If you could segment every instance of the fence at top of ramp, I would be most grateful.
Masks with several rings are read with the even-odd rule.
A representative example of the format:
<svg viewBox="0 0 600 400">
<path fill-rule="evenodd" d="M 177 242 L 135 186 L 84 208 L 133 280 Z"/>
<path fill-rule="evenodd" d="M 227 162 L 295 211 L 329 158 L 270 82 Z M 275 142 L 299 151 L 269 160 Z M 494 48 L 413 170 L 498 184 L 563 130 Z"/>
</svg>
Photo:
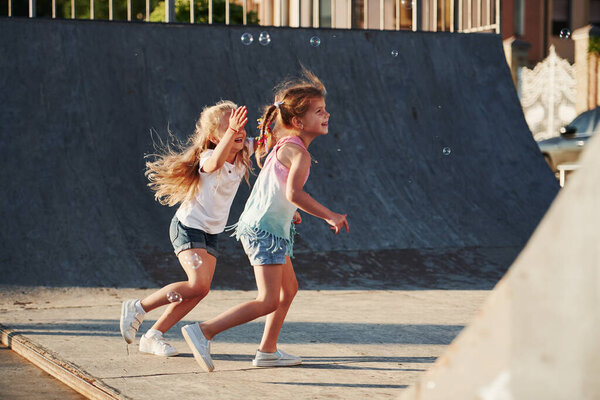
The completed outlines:
<svg viewBox="0 0 600 400">
<path fill-rule="evenodd" d="M 164 137 L 169 129 L 182 141 L 190 134 L 203 107 L 225 98 L 249 106 L 249 135 L 255 134 L 254 123 L 262 106 L 273 101 L 272 87 L 287 76 L 298 74 L 300 62 L 319 76 L 328 88 L 327 105 L 331 114 L 329 134 L 316 140 L 309 149 L 315 160 L 306 190 L 330 209 L 348 214 L 352 233 L 333 236 L 324 222 L 308 216 L 298 230 L 297 263 L 325 260 L 328 267 L 305 276 L 308 282 L 332 283 L 341 279 L 335 268 L 348 272 L 354 254 L 368 254 L 374 260 L 380 252 L 388 252 L 388 262 L 373 261 L 387 273 L 370 277 L 395 285 L 399 275 L 385 275 L 395 268 L 406 275 L 427 265 L 506 268 L 529 237 L 559 189 L 541 156 L 524 120 L 497 35 L 429 33 L 144 24 L 108 22 L 0 19 L 0 46 L 6 56 L 0 59 L 0 135 L 2 200 L 1 283 L 65 285 L 150 285 L 157 281 L 155 271 L 178 267 L 169 247 L 168 224 L 175 210 L 159 206 L 146 186 L 143 155 L 154 152 L 151 129 Z M 246 265 L 240 245 L 225 235 L 221 242 L 224 259 Z M 216 287 L 232 285 L 240 266 L 219 264 Z M 245 31 L 257 38 L 263 29 L 272 37 L 268 46 L 242 44 L 240 37 Z M 243 183 L 232 208 L 229 224 L 238 218 L 249 191 Z M 464 249 L 489 249 L 503 254 L 493 261 L 487 252 L 465 255 Z M 393 263 L 399 249 L 406 252 L 403 267 Z M 313 36 L 321 38 L 319 47 L 309 43 Z M 452 249 L 453 257 L 446 257 L 443 249 Z"/>
</svg>

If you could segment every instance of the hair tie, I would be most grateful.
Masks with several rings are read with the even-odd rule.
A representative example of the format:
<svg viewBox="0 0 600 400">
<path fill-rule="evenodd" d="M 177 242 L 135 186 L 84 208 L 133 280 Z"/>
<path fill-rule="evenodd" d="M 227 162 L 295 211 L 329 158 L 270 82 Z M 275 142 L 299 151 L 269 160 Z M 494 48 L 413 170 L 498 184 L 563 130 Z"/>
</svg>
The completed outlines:
<svg viewBox="0 0 600 400">
<path fill-rule="evenodd" d="M 284 101 L 277 101 L 273 104 L 278 110 L 280 106 L 280 105 L 284 104 Z"/>
</svg>

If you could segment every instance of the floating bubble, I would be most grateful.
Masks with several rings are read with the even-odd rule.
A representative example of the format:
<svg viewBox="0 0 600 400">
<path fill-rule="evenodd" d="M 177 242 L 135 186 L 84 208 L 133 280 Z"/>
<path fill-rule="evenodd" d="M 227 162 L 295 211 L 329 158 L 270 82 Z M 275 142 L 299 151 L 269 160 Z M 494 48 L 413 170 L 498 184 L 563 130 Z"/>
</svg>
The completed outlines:
<svg viewBox="0 0 600 400">
<path fill-rule="evenodd" d="M 260 45 L 265 46 L 269 45 L 271 41 L 271 38 L 269 33 L 265 31 L 264 31 L 260 33 L 258 41 Z"/>
<path fill-rule="evenodd" d="M 310 40 L 310 44 L 314 47 L 316 47 L 320 46 L 321 43 L 321 39 L 317 36 L 312 36 Z"/>
<path fill-rule="evenodd" d="M 241 40 L 242 44 L 247 45 L 251 45 L 254 39 L 253 38 L 252 34 L 246 32 L 241 35 Z"/>
<path fill-rule="evenodd" d="M 569 39 L 571 36 L 571 31 L 569 29 L 565 28 L 563 28 L 562 30 L 561 28 L 560 35 L 559 33 L 560 38 Z"/>
<path fill-rule="evenodd" d="M 171 303 L 180 302 L 182 301 L 182 297 L 178 292 L 172 291 L 167 294 L 167 300 Z"/>
<path fill-rule="evenodd" d="M 197 269 L 201 267 L 203 262 L 202 259 L 198 254 L 194 253 L 192 256 L 191 264 L 193 269 Z"/>
<path fill-rule="evenodd" d="M 450 154 L 451 152 L 451 148 L 449 147 L 444 147 L 442 151 L 445 156 L 451 155 Z"/>
<path fill-rule="evenodd" d="M 341 152 L 341 149 L 339 148 L 336 150 L 339 152 Z"/>
<path fill-rule="evenodd" d="M 428 390 L 429 389 L 434 389 L 436 387 L 436 383 L 433 381 L 428 381 L 426 386 Z"/>
<path fill-rule="evenodd" d="M 411 9 L 412 8 L 412 4 L 413 0 L 401 0 L 401 6 L 407 9 Z"/>
<path fill-rule="evenodd" d="M 399 53 L 398 54 L 398 50 L 392 50 L 391 53 L 392 57 L 397 57 Z"/>
</svg>

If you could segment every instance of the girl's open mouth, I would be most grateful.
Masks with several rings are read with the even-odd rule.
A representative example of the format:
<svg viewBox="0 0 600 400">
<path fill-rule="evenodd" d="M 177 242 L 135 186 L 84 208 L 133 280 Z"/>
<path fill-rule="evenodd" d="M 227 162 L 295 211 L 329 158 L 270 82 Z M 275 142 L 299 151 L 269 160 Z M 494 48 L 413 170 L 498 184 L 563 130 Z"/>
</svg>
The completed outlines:
<svg viewBox="0 0 600 400">
<path fill-rule="evenodd" d="M 233 141 L 236 143 L 241 143 L 243 142 L 243 138 L 237 138 Z"/>
</svg>

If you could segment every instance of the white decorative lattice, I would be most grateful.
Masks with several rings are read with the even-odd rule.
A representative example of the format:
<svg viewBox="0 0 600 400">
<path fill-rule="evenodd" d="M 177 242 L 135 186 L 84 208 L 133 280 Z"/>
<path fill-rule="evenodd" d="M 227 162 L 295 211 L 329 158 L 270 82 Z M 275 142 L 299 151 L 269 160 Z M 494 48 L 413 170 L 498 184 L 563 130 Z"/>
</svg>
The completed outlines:
<svg viewBox="0 0 600 400">
<path fill-rule="evenodd" d="M 548 57 L 536 65 L 534 69 L 523 68 L 521 76 L 521 103 L 526 120 L 535 140 L 541 140 L 559 135 L 559 129 L 575 117 L 575 96 L 576 92 L 575 65 L 571 65 L 568 61 L 561 58 L 556 54 L 553 44 L 550 48 Z"/>
</svg>

